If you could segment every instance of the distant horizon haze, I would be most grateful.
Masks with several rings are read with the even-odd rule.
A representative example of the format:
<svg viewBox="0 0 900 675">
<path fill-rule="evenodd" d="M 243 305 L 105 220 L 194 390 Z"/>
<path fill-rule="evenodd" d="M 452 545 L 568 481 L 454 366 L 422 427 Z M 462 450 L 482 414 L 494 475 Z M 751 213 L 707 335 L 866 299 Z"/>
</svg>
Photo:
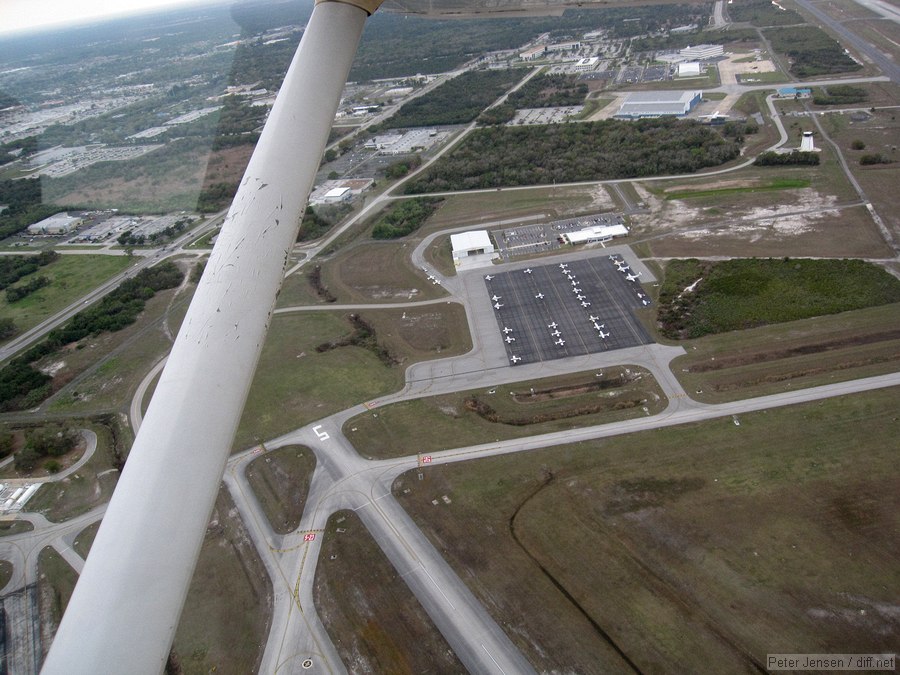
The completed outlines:
<svg viewBox="0 0 900 675">
<path fill-rule="evenodd" d="M 69 0 L 0 0 L 0 38 L 17 33 L 45 30 L 52 30 L 157 10 L 178 9 L 194 5 L 228 4 L 235 0 L 84 0 L 78 3 L 73 3 Z"/>
</svg>

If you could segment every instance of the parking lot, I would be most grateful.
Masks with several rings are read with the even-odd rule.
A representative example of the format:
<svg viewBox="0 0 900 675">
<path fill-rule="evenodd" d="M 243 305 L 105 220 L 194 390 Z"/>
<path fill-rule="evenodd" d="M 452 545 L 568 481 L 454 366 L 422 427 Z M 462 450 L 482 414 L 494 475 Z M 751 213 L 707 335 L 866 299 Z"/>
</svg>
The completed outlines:
<svg viewBox="0 0 900 675">
<path fill-rule="evenodd" d="M 649 299 L 640 286 L 639 279 L 629 281 L 627 275 L 630 271 L 620 257 L 601 253 L 596 256 L 567 263 L 536 266 L 495 275 L 486 275 L 484 280 L 510 365 L 520 365 L 631 347 L 652 342 L 650 336 L 634 316 L 634 309 L 649 305 Z M 616 261 L 626 270 L 619 272 Z"/>
<path fill-rule="evenodd" d="M 624 215 L 616 213 L 602 213 L 539 224 L 523 225 L 492 232 L 498 251 L 504 259 L 509 259 L 516 256 L 530 255 L 558 249 L 563 245 L 557 240 L 561 233 L 579 230 L 593 226 L 604 225 L 624 224 Z"/>
</svg>

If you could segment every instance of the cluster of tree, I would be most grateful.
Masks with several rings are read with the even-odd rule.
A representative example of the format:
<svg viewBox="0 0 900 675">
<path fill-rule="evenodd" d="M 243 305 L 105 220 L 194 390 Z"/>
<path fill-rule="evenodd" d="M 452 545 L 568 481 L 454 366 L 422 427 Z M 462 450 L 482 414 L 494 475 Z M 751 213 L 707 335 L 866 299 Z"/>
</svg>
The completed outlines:
<svg viewBox="0 0 900 675">
<path fill-rule="evenodd" d="M 754 259 L 720 261 L 672 260 L 667 265 L 658 303 L 658 320 L 663 335 L 672 339 L 696 338 L 704 335 L 835 313 L 900 301 L 900 282 L 879 266 L 860 260 Z"/>
<path fill-rule="evenodd" d="M 54 251 L 44 251 L 37 255 L 31 256 L 0 256 L 0 290 L 8 287 L 20 279 L 59 259 L 60 254 Z"/>
<path fill-rule="evenodd" d="M 18 330 L 14 322 L 11 318 L 2 318 L 0 321 L 0 340 L 4 340 L 16 334 Z"/>
<path fill-rule="evenodd" d="M 417 230 L 431 214 L 435 211 L 442 200 L 441 198 L 416 198 L 393 204 L 389 209 L 377 222 L 373 228 L 372 235 L 373 239 L 393 239 L 403 237 Z"/>
<path fill-rule="evenodd" d="M 889 164 L 894 161 L 890 158 L 879 153 L 869 153 L 861 156 L 859 160 L 860 165 L 866 165 Z"/>
<path fill-rule="evenodd" d="M 804 78 L 821 75 L 855 71 L 861 69 L 862 65 L 858 63 L 845 53 L 840 44 L 820 29 L 813 26 L 801 26 L 788 28 L 775 28 L 766 30 L 765 34 L 777 52 L 787 55 L 791 61 L 790 73 L 799 78 Z"/>
<path fill-rule="evenodd" d="M 582 104 L 588 92 L 588 87 L 586 83 L 579 81 L 575 76 L 558 75 L 548 75 L 532 78 L 508 97 L 507 102 L 518 108 L 527 108 L 572 106 Z"/>
<path fill-rule="evenodd" d="M 44 205 L 42 201 L 42 191 L 41 178 L 15 180 L 0 180 L 0 203 L 9 206 L 0 215 L 0 239 L 11 236 L 25 229 L 30 225 L 54 214 L 60 211 L 63 207 Z"/>
<path fill-rule="evenodd" d="M 468 123 L 475 119 L 483 109 L 497 98 L 522 76 L 521 72 L 513 70 L 488 70 L 486 71 L 470 71 L 452 79 L 426 94 L 417 98 L 402 106 L 398 112 L 385 122 L 386 128 L 431 126 Z"/>
<path fill-rule="evenodd" d="M 31 364 L 57 351 L 64 346 L 91 335 L 95 335 L 105 331 L 114 332 L 126 327 L 135 321 L 149 299 L 158 291 L 178 286 L 183 278 L 182 272 L 172 262 L 165 262 L 159 265 L 142 270 L 134 277 L 125 281 L 95 305 L 80 312 L 62 326 L 51 331 L 43 341 L 32 347 L 0 370 L 0 410 L 22 409 L 36 405 L 51 393 L 52 382 L 49 376 L 34 368 Z"/>
<path fill-rule="evenodd" d="M 408 158 L 390 164 L 385 170 L 385 177 L 393 180 L 401 178 L 407 175 L 412 171 L 420 166 L 422 162 L 420 155 L 413 155 Z"/>
<path fill-rule="evenodd" d="M 444 21 L 377 13 L 368 20 L 350 75 L 352 81 L 362 81 L 380 78 L 408 76 L 423 72 L 435 73 L 452 70 L 471 59 L 473 55 L 495 50 L 516 49 L 545 33 L 553 39 L 576 38 L 581 34 L 604 27 L 616 38 L 625 38 L 692 23 L 701 24 L 707 20 L 711 10 L 708 3 L 699 5 L 668 5 L 648 7 L 617 7 L 569 10 L 559 17 L 540 17 L 497 20 L 483 19 Z"/>
<path fill-rule="evenodd" d="M 286 36 L 286 40 L 271 42 L 260 37 L 251 41 L 242 43 L 236 50 L 229 79 L 233 85 L 258 83 L 262 87 L 272 90 L 279 88 L 290 64 L 302 35 L 302 31 L 295 31 Z M 295 23 L 295 19 L 288 23 Z"/>
<path fill-rule="evenodd" d="M 232 184 L 221 182 L 216 182 L 205 185 L 197 197 L 196 210 L 205 213 L 210 213 L 218 211 L 229 205 L 233 199 L 238 187 L 237 183 Z"/>
<path fill-rule="evenodd" d="M 312 206 L 307 206 L 298 233 L 297 241 L 311 241 L 319 238 L 329 231 L 334 225 L 342 220 L 352 209 L 352 205 L 347 202 L 333 205 L 324 205 L 314 209 Z"/>
<path fill-rule="evenodd" d="M 28 282 L 18 286 L 10 286 L 5 289 L 6 298 L 8 303 L 12 304 L 26 297 L 32 293 L 48 285 L 50 281 L 47 277 L 43 276 L 32 277 Z"/>
<path fill-rule="evenodd" d="M 750 135 L 758 133 L 759 127 L 753 120 L 745 122 L 731 121 L 725 123 L 721 128 L 721 132 L 726 138 L 730 138 L 739 143 L 743 143 L 745 135 Z"/>
<path fill-rule="evenodd" d="M 678 49 L 701 43 L 708 44 L 733 44 L 758 42 L 759 36 L 755 29 L 747 28 L 724 31 L 704 31 L 700 34 L 694 33 L 687 33 L 656 35 L 632 40 L 631 46 L 633 51 L 652 51 Z"/>
<path fill-rule="evenodd" d="M 754 165 L 761 166 L 783 166 L 806 165 L 818 165 L 820 162 L 819 154 L 815 152 L 802 152 L 797 149 L 789 153 L 780 153 L 773 151 L 767 151 L 758 155 L 754 162 Z"/>
<path fill-rule="evenodd" d="M 748 22 L 757 27 L 794 25 L 805 23 L 804 19 L 794 11 L 774 4 L 769 0 L 743 0 L 739 3 L 731 3 L 727 9 L 729 17 L 733 22 Z"/>
<path fill-rule="evenodd" d="M 512 120 L 517 109 L 579 105 L 583 102 L 588 92 L 587 84 L 578 81 L 575 77 L 563 75 L 545 75 L 540 77 L 533 78 L 520 88 L 510 94 L 504 104 L 484 111 L 478 118 L 479 124 L 484 126 L 504 124 Z"/>
<path fill-rule="evenodd" d="M 842 105 L 863 102 L 868 99 L 868 94 L 865 89 L 848 85 L 832 85 L 827 87 L 817 88 L 813 91 L 813 103 L 817 105 Z"/>
<path fill-rule="evenodd" d="M 46 458 L 59 458 L 74 449 L 77 443 L 78 436 L 72 430 L 54 426 L 34 430 L 27 433 L 24 447 L 15 455 L 14 464 L 17 471 L 30 472 L 35 468 Z M 60 467 L 58 461 L 52 461 L 45 463 L 45 468 L 52 473 L 58 471 Z"/>
<path fill-rule="evenodd" d="M 531 185 L 687 173 L 726 162 L 739 156 L 740 144 L 695 121 L 660 118 L 635 121 L 605 120 L 596 122 L 520 127 L 492 127 L 476 130 L 457 148 L 434 165 L 423 175 L 406 186 L 407 194 L 452 190 L 496 188 L 506 186 Z"/>
<path fill-rule="evenodd" d="M 13 141 L 0 145 L 0 166 L 11 162 L 18 158 L 26 157 L 36 152 L 39 145 L 37 136 L 31 136 Z M 4 107 L 0 104 L 0 108 Z"/>
</svg>

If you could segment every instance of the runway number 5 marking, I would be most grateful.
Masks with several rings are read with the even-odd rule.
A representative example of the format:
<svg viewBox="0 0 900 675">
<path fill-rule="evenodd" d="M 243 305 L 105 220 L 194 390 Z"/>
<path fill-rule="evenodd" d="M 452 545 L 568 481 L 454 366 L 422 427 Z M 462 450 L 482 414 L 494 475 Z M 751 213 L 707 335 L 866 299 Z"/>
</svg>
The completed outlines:
<svg viewBox="0 0 900 675">
<path fill-rule="evenodd" d="M 421 461 L 422 464 L 427 464 L 432 462 L 432 456 L 428 455 L 424 455 L 426 456 L 422 456 Z"/>
<path fill-rule="evenodd" d="M 328 440 L 330 437 L 328 433 L 324 431 L 321 431 L 321 425 L 317 425 L 312 429 L 317 436 L 320 441 Z"/>
<path fill-rule="evenodd" d="M 309 542 L 314 541 L 316 537 L 316 533 L 308 533 L 304 535 L 304 540 L 305 542 Z"/>
</svg>

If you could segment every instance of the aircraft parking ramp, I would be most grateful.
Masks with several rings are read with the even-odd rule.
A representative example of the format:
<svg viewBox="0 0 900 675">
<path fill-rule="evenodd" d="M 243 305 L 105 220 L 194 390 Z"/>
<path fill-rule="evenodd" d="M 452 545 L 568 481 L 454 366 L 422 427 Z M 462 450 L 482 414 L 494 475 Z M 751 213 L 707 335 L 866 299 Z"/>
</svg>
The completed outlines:
<svg viewBox="0 0 900 675">
<path fill-rule="evenodd" d="M 535 266 L 483 277 L 510 365 L 518 365 L 601 352 L 652 343 L 650 336 L 634 315 L 634 310 L 651 303 L 634 273 L 619 256 L 601 255 L 571 262 Z"/>
</svg>

